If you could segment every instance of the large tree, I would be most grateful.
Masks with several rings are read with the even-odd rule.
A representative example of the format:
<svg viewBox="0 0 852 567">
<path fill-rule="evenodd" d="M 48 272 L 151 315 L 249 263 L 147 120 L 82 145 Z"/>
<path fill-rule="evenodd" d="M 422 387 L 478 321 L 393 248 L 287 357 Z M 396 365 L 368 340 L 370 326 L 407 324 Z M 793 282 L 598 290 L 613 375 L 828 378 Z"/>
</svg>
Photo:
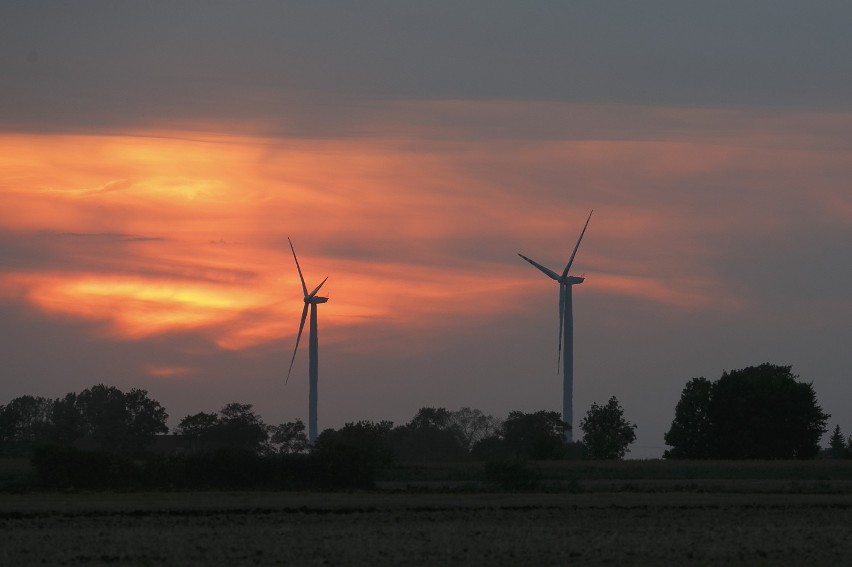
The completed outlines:
<svg viewBox="0 0 852 567">
<path fill-rule="evenodd" d="M 673 448 L 666 453 L 666 457 L 736 459 L 806 459 L 815 457 L 819 451 L 819 441 L 825 430 L 828 417 L 817 403 L 813 384 L 800 382 L 789 366 L 766 364 L 723 373 L 722 377 L 707 388 L 702 379 L 695 379 L 687 384 L 677 408 L 674 423 L 664 439 Z M 700 414 L 706 410 L 706 418 Z"/>
<path fill-rule="evenodd" d="M 272 451 L 281 454 L 295 454 L 304 453 L 309 447 L 309 441 L 305 432 L 306 429 L 304 423 L 298 419 L 296 421 L 283 423 L 270 427 L 270 443 Z"/>
<path fill-rule="evenodd" d="M 615 396 L 612 396 L 606 405 L 601 406 L 594 402 L 580 423 L 580 429 L 584 432 L 583 440 L 588 456 L 593 459 L 622 459 L 628 450 L 628 446 L 636 440 L 635 430 L 637 426 L 624 419 L 624 411 Z"/>
<path fill-rule="evenodd" d="M 461 433 L 452 420 L 452 412 L 444 408 L 422 407 L 408 424 L 391 429 L 387 437 L 387 441 L 397 459 L 401 461 L 452 461 L 466 458 L 468 453 L 463 441 Z"/>
<path fill-rule="evenodd" d="M 263 422 L 260 416 L 255 413 L 251 404 L 229 403 L 224 406 L 218 414 L 201 412 L 183 417 L 176 428 L 176 433 L 185 436 L 195 450 L 204 451 L 227 448 L 232 449 L 239 449 L 257 453 L 265 450 L 265 444 L 269 436 L 269 429 Z"/>
<path fill-rule="evenodd" d="M 0 456 L 20 456 L 29 455 L 35 446 L 48 441 L 52 429 L 51 416 L 52 401 L 42 397 L 26 395 L 14 399 L 4 406 L 0 406 Z"/>
<path fill-rule="evenodd" d="M 560 459 L 565 457 L 567 453 L 565 441 L 565 428 L 571 426 L 563 422 L 559 412 L 541 410 L 534 413 L 526 413 L 513 410 L 503 424 L 503 442 L 511 454 L 516 458 L 543 459 Z"/>
<path fill-rule="evenodd" d="M 455 411 L 450 412 L 449 420 L 453 428 L 457 431 L 463 445 L 467 451 L 470 451 L 476 444 L 482 440 L 496 435 L 500 432 L 502 425 L 502 421 L 490 415 L 486 415 L 480 410 L 465 406 Z"/>
<path fill-rule="evenodd" d="M 54 400 L 51 409 L 51 419 L 52 429 L 50 435 L 50 442 L 58 445 L 69 446 L 85 434 L 85 426 L 83 418 L 77 405 L 77 393 L 69 393 L 65 396 Z"/>
<path fill-rule="evenodd" d="M 82 424 L 81 429 L 82 433 L 91 437 L 104 450 L 127 456 L 138 456 L 144 453 L 157 434 L 169 432 L 166 423 L 168 416 L 164 408 L 156 401 L 149 398 L 145 390 L 133 389 L 126 394 L 117 388 L 100 384 L 80 392 L 73 400 Z"/>
<path fill-rule="evenodd" d="M 388 436 L 393 427 L 392 422 L 386 421 L 375 422 L 367 421 L 361 421 L 354 423 L 346 423 L 340 430 L 326 429 L 318 436 L 314 449 L 314 453 L 322 457 L 341 462 L 357 462 L 369 468 L 386 466 L 392 463 L 394 458 L 393 452 L 388 443 Z"/>
<path fill-rule="evenodd" d="M 702 377 L 691 379 L 685 386 L 680 399 L 675 408 L 675 416 L 669 431 L 664 436 L 665 443 L 672 447 L 664 453 L 664 457 L 671 458 L 704 459 L 711 457 L 710 440 L 710 420 L 709 411 L 712 382 Z"/>
</svg>

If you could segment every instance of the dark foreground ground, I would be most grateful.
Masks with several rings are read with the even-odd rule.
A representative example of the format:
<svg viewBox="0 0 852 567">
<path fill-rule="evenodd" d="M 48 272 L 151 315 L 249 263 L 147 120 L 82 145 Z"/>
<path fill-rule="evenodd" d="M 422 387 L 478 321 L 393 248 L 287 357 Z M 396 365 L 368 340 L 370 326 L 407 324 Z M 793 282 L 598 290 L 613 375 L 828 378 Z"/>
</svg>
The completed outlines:
<svg viewBox="0 0 852 567">
<path fill-rule="evenodd" d="M 0 565 L 332 565 L 336 566 L 415 565 L 481 566 L 550 565 L 688 566 L 699 565 L 848 565 L 852 556 L 852 496 L 844 493 L 820 494 L 654 492 L 545 493 L 472 493 L 450 494 L 380 493 L 249 493 L 0 494 Z"/>
</svg>

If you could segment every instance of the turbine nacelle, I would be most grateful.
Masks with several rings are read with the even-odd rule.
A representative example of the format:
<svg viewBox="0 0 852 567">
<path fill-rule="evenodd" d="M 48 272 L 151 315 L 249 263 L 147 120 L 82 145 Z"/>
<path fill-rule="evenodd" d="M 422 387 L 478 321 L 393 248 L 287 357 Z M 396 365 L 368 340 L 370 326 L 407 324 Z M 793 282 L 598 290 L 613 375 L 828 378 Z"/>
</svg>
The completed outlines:
<svg viewBox="0 0 852 567">
<path fill-rule="evenodd" d="M 568 276 L 559 279 L 559 282 L 564 285 L 574 285 L 584 283 L 585 277 Z"/>
<path fill-rule="evenodd" d="M 327 297 L 320 297 L 314 296 L 316 297 L 306 297 L 303 301 L 307 304 L 320 304 L 325 303 L 330 299 Z"/>
</svg>

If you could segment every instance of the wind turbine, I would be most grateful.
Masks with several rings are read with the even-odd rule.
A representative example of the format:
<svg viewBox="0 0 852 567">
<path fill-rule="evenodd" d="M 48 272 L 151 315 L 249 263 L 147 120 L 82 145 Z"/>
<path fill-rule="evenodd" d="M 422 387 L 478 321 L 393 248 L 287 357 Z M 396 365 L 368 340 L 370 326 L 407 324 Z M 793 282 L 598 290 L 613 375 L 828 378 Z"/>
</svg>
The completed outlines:
<svg viewBox="0 0 852 567">
<path fill-rule="evenodd" d="M 582 283 L 585 278 L 567 275 L 570 269 L 589 223 L 593 211 L 591 211 L 572 253 L 567 265 L 560 275 L 520 253 L 518 255 L 548 276 L 559 283 L 559 339 L 558 364 L 562 362 L 563 380 L 563 405 L 562 416 L 563 420 L 569 427 L 565 433 L 566 442 L 572 442 L 573 438 L 573 327 L 572 300 L 572 286 Z M 563 355 L 563 340 L 565 345 Z"/>
<path fill-rule="evenodd" d="M 314 446 L 317 436 L 317 397 L 318 375 L 318 348 L 317 325 L 317 305 L 328 301 L 328 297 L 321 297 L 316 295 L 328 278 L 327 277 L 315 288 L 309 294 L 292 243 L 288 238 L 299 275 L 304 295 L 304 304 L 296 344 L 285 384 L 289 381 L 290 376 L 304 327 L 309 308 L 310 306 L 309 351 L 309 402 L 308 435 L 310 445 Z"/>
</svg>

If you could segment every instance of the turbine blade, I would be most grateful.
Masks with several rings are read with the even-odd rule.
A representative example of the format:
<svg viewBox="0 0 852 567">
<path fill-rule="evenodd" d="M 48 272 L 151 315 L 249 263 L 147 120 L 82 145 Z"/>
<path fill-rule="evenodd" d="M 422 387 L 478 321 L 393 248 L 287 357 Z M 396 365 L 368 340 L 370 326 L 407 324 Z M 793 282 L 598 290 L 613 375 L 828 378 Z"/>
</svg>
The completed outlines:
<svg viewBox="0 0 852 567">
<path fill-rule="evenodd" d="M 326 277 L 311 293 L 307 295 L 307 298 L 310 299 L 314 297 L 319 290 L 324 284 L 327 281 L 328 277 Z"/>
<path fill-rule="evenodd" d="M 568 263 L 565 268 L 562 274 L 562 277 L 566 277 L 574 260 L 576 254 L 585 233 L 586 229 L 588 225 L 593 212 L 593 209 L 589 215 L 579 238 L 570 258 Z"/>
<path fill-rule="evenodd" d="M 559 370 L 561 362 L 564 322 L 566 293 L 566 285 L 560 283 L 559 306 L 559 333 L 558 352 L 557 373 Z"/>
<path fill-rule="evenodd" d="M 308 294 L 306 286 L 305 281 L 302 274 L 294 248 L 291 241 L 288 236 L 288 241 L 290 245 L 298 271 L 305 298 Z"/>
<path fill-rule="evenodd" d="M 305 303 L 301 317 L 301 320 L 297 337 L 296 343 L 288 372 L 287 378 L 285 381 L 285 385 L 288 383 L 300 341 L 306 320 L 308 309 L 309 304 Z"/>
<path fill-rule="evenodd" d="M 553 271 L 525 256 L 519 253 L 518 254 L 519 256 L 534 266 L 554 280 L 558 280 L 560 276 Z"/>
</svg>

